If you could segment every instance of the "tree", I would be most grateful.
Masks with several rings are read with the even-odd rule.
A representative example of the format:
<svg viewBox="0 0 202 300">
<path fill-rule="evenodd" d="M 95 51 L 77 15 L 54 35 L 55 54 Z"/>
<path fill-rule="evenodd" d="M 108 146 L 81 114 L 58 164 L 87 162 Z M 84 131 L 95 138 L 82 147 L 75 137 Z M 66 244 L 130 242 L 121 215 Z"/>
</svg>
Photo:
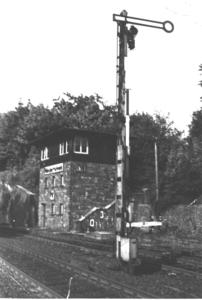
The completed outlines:
<svg viewBox="0 0 202 300">
<path fill-rule="evenodd" d="M 146 113 L 138 114 L 140 113 L 131 115 L 131 157 L 130 161 L 131 175 L 131 187 L 136 191 L 141 189 L 144 187 L 148 187 L 151 191 L 153 198 L 155 194 L 155 170 L 154 147 L 154 143 L 157 139 L 158 149 L 159 185 L 160 192 L 162 196 L 165 179 L 165 174 L 167 166 L 168 156 L 171 149 L 172 145 L 175 141 L 180 139 L 181 133 L 176 129 L 172 128 L 173 123 L 169 121 L 169 117 L 163 117 L 157 114 L 153 116 Z"/>
<path fill-rule="evenodd" d="M 35 106 L 29 101 L 26 106 L 20 105 L 13 111 L 0 115 L 0 162 L 2 169 L 10 170 L 10 181 L 23 185 L 37 193 L 39 181 L 39 166 L 40 156 L 39 149 L 32 146 L 34 141 L 54 131 L 64 127 L 92 129 L 97 130 L 109 131 L 117 133 L 120 128 L 120 119 L 117 112 L 117 107 L 112 105 L 105 105 L 99 95 L 91 96 L 85 96 L 81 95 L 76 97 L 66 92 L 64 97 L 55 101 L 52 108 L 46 107 L 42 104 Z M 154 197 L 155 193 L 155 177 L 154 154 L 154 142 L 157 138 L 158 148 L 159 182 L 161 202 L 173 195 L 170 191 L 174 190 L 179 194 L 183 192 L 175 186 L 177 181 L 185 183 L 187 179 L 182 179 L 183 168 L 188 165 L 186 159 L 181 162 L 175 160 L 176 157 L 180 157 L 179 150 L 181 146 L 181 134 L 177 129 L 173 129 L 173 124 L 170 122 L 168 117 L 164 117 L 157 114 L 153 116 L 145 113 L 137 113 L 132 115 L 130 123 L 131 131 L 130 183 L 132 191 L 138 191 L 145 187 L 149 187 Z"/>
<path fill-rule="evenodd" d="M 19 135 L 19 131 L 22 126 L 25 117 L 28 113 L 28 109 L 19 104 L 17 108 L 13 111 L 9 111 L 9 112 L 2 115 L 1 114 L 0 121 L 0 158 L 1 168 L 4 167 L 4 168 L 11 167 L 18 165 L 19 167 L 23 165 L 23 157 L 25 149 L 24 149 L 23 145 L 23 141 L 20 137 Z"/>
<path fill-rule="evenodd" d="M 202 64 L 200 64 L 199 67 L 199 71 L 202 72 Z M 202 79 L 200 82 L 199 80 L 199 85 L 202 86 Z M 201 74 L 200 73 L 200 75 L 201 75 Z"/>
<path fill-rule="evenodd" d="M 59 127 L 64 127 L 62 126 L 78 128 L 95 129 L 101 129 L 106 130 L 104 129 L 116 130 L 116 111 L 115 106 L 105 105 L 101 99 L 100 95 L 91 96 L 87 97 L 82 95 L 75 97 L 68 93 L 65 94 L 66 101 L 63 97 L 60 101 L 56 102 L 52 110 L 53 113 Z"/>
<path fill-rule="evenodd" d="M 15 183 L 21 184 L 25 184 L 28 189 L 37 190 L 39 171 L 39 149 L 32 147 L 34 141 L 54 131 L 64 127 L 101 129 L 106 130 L 116 128 L 115 124 L 116 114 L 114 106 L 106 106 L 98 95 L 87 97 L 82 95 L 76 98 L 69 93 L 65 94 L 66 100 L 62 99 L 55 103 L 53 107 L 49 109 L 42 104 L 35 106 L 29 101 L 25 107 L 20 103 L 16 109 L 0 115 L 0 162 L 1 170 L 10 170 L 10 176 L 6 175 L 9 180 Z"/>
<path fill-rule="evenodd" d="M 173 147 L 170 152 L 168 162 L 166 174 L 166 197 L 165 202 L 169 202 L 169 198 L 174 203 L 187 203 L 193 200 L 201 195 L 202 191 L 201 183 L 202 177 L 202 109 L 199 110 L 194 112 L 193 111 L 191 124 L 189 126 L 189 133 L 188 137 L 173 145 Z M 199 71 L 202 71 L 202 65 L 199 66 Z M 202 86 L 202 80 L 198 83 Z"/>
</svg>

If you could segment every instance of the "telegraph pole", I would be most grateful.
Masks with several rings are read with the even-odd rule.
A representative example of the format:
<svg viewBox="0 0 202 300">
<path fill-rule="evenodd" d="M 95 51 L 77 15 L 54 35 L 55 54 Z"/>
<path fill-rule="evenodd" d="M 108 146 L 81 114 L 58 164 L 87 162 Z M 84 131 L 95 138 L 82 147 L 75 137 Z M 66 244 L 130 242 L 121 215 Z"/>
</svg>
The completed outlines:
<svg viewBox="0 0 202 300">
<path fill-rule="evenodd" d="M 156 198 L 156 202 L 160 201 L 159 200 L 159 186 L 158 171 L 158 154 L 157 143 L 157 139 L 155 139 L 154 146 L 155 163 L 155 182 Z"/>
<path fill-rule="evenodd" d="M 128 48 L 132 51 L 135 47 L 135 38 L 138 32 L 137 28 L 133 25 L 143 26 L 161 29 L 167 32 L 172 32 L 174 28 L 173 24 L 169 21 L 161 22 L 137 18 L 128 16 L 127 11 L 123 10 L 120 14 L 113 14 L 113 21 L 117 22 L 117 64 L 116 68 L 117 78 L 117 87 L 116 85 L 117 93 L 116 92 L 119 123 L 119 129 L 117 143 L 117 175 L 116 198 L 115 212 L 116 220 L 116 258 L 124 260 L 125 258 L 125 252 L 130 253 L 130 238 L 126 226 L 129 221 L 127 206 L 130 200 L 130 193 L 128 184 L 129 168 L 130 143 L 129 120 L 129 90 L 126 90 L 125 85 L 125 57 L 127 57 Z M 132 24 L 129 30 L 127 24 Z"/>
</svg>

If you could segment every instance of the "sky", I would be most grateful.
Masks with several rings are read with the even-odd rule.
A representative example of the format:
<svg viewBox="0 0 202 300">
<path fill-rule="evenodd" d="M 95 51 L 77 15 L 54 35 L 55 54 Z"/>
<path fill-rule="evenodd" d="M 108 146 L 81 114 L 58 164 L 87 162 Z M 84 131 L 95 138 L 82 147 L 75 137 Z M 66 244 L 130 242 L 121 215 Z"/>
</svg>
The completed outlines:
<svg viewBox="0 0 202 300">
<path fill-rule="evenodd" d="M 200 79 L 199 66 L 202 62 L 202 21 L 201 14 L 202 0 L 112 0 L 108 1 L 94 0 L 0 0 L 0 89 L 1 113 L 15 109 L 19 101 L 26 104 L 29 98 L 34 105 L 42 103 L 46 106 L 52 106 L 53 100 L 67 92 L 75 96 L 82 94 L 88 96 L 98 94 L 103 97 L 103 101 L 107 104 L 116 104 L 116 36 L 117 24 L 112 19 L 113 14 L 119 14 L 123 9 L 127 11 L 129 16 L 159 21 L 171 20 L 175 27 L 173 33 L 167 33 L 162 30 L 138 26 L 138 33 L 136 37 L 136 48 L 128 52 L 126 60 L 126 87 L 130 89 L 130 113 L 140 112 L 159 113 L 164 116 L 170 115 L 170 119 L 177 129 L 187 132 L 188 126 L 191 122 L 193 111 L 201 108 L 200 97 L 202 93 L 202 89 L 198 84 Z"/>
</svg>

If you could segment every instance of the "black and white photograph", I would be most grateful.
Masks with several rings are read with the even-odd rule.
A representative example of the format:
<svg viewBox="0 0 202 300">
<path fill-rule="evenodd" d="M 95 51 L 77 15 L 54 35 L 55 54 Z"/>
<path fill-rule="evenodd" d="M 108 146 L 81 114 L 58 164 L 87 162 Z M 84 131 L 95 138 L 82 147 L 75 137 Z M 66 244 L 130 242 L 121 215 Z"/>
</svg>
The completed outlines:
<svg viewBox="0 0 202 300">
<path fill-rule="evenodd" d="M 0 0 L 0 298 L 7 299 L 105 299 L 150 299 L 202 299 L 202 44 L 202 0 L 39 0 Z"/>
</svg>

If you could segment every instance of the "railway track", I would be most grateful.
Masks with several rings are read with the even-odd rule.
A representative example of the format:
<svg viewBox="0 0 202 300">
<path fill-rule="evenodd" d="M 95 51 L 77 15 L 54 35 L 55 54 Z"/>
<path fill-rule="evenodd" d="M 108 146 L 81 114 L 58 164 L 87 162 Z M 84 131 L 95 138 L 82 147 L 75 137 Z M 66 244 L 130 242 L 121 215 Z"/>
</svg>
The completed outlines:
<svg viewBox="0 0 202 300">
<path fill-rule="evenodd" d="M 178 257 L 172 254 L 171 250 L 163 248 L 157 249 L 146 249 L 142 247 L 139 247 L 139 254 L 141 258 L 147 257 L 149 258 L 158 259 L 162 262 L 162 266 L 164 270 L 170 270 L 172 267 L 176 271 L 186 272 L 191 275 L 195 274 L 200 277 L 202 273 L 202 266 L 201 257 L 196 256 L 192 255 L 178 255 Z M 88 252 L 86 253 L 92 254 L 101 253 L 109 257 L 113 257 L 115 252 L 113 247 L 113 243 L 104 244 L 100 247 L 101 242 L 91 241 L 84 241 L 80 244 L 78 244 L 78 240 L 74 241 L 73 239 L 69 241 L 63 241 L 61 242 L 59 238 L 57 240 L 49 238 L 36 236 L 32 236 L 28 235 L 27 237 L 37 239 L 42 241 L 46 241 L 54 246 L 54 243 L 67 248 L 72 247 L 74 250 L 76 246 L 80 251 Z"/>
<path fill-rule="evenodd" d="M 202 273 L 199 272 L 195 270 L 194 271 L 189 269 L 189 267 L 185 265 L 185 264 L 186 257 L 182 257 L 185 259 L 183 260 L 184 264 L 182 266 L 181 262 L 176 265 L 169 265 L 164 263 L 160 265 L 162 270 L 167 272 L 168 274 L 172 276 L 178 274 L 183 274 L 186 276 L 190 276 L 190 278 L 197 278 L 201 280 L 202 278 Z M 153 257 L 161 259 L 166 257 L 169 261 L 170 255 L 171 255 L 170 263 L 171 261 L 172 263 L 172 257 L 171 252 L 166 249 L 160 249 L 157 251 L 153 250 L 147 251 L 146 256 L 151 257 Z M 179 294 L 182 293 L 182 290 L 175 286 L 169 286 L 165 284 L 161 285 L 164 286 L 165 290 L 166 290 L 170 289 Z M 57 243 L 64 246 L 65 247 L 69 247 L 69 245 L 71 245 L 73 249 L 74 247 L 73 242 L 70 244 L 66 241 L 67 242 L 61 242 L 63 243 L 57 242 Z M 106 248 L 111 250 L 110 253 L 107 254 L 107 252 L 105 249 L 105 255 L 109 255 L 107 256 L 112 257 L 112 247 L 110 248 Z M 142 249 L 140 249 L 140 255 L 143 259 L 145 256 L 145 251 L 142 251 Z M 79 250 L 84 251 L 86 250 L 86 247 L 82 246 L 75 246 L 79 248 Z M 91 249 L 89 253 L 96 253 L 99 251 L 97 250 Z M 197 296 L 193 293 L 189 293 L 190 297 L 195 298 Z M 93 246 L 97 243 L 95 242 L 91 244 Z M 91 246 L 88 242 L 87 247 Z M 50 243 L 50 239 L 46 242 Z M 103 250 L 99 250 L 102 252 L 103 254 Z M 181 257 L 180 257 L 181 260 L 183 258 Z M 150 252 L 149 254 L 148 256 L 148 252 Z M 97 249 L 97 244 L 96 247 Z M 193 268 L 193 263 L 192 266 Z"/>
<path fill-rule="evenodd" d="M 15 296 L 16 294 L 16 290 L 20 290 L 21 297 L 32 298 L 61 298 L 60 295 L 38 281 L 26 274 L 18 268 L 11 264 L 6 260 L 0 257 L 1 272 L 6 276 L 12 281 L 12 287 L 15 286 Z"/>
<path fill-rule="evenodd" d="M 100 244 L 95 242 L 92 242 L 92 245 L 89 241 L 85 246 L 85 243 L 81 243 L 81 245 L 80 245 L 77 240 L 75 244 L 74 241 L 64 241 L 56 240 L 49 238 L 42 237 L 38 236 L 28 235 L 24 238 L 40 241 L 44 241 L 42 242 L 48 245 L 57 245 L 63 247 L 67 249 L 72 248 L 70 249 L 75 250 L 77 247 L 78 251 L 79 251 L 94 255 L 95 254 L 99 253 L 106 256 L 110 257 L 114 256 L 113 247 L 108 245 L 105 248 L 105 245 L 102 245 L 101 249 L 99 248 Z"/>
<path fill-rule="evenodd" d="M 196 298 L 194 291 L 184 291 L 183 287 L 179 287 L 176 283 L 176 277 L 179 281 L 178 275 L 175 277 L 168 275 L 176 273 L 181 275 L 182 273 L 178 268 L 178 272 L 171 266 L 162 265 L 162 270 L 169 279 L 170 283 L 165 282 L 167 279 L 163 281 L 156 289 L 142 288 L 140 284 L 139 285 L 140 279 L 136 284 L 132 284 L 132 280 L 128 280 L 127 284 L 123 281 L 119 279 L 110 277 L 100 273 L 90 265 L 79 262 L 79 257 L 80 253 L 83 253 L 82 260 L 86 257 L 95 257 L 94 264 L 96 264 L 97 257 L 100 255 L 101 257 L 106 256 L 106 251 L 94 249 L 85 248 L 84 245 L 80 246 L 65 242 L 54 241 L 50 239 L 45 239 L 41 237 L 34 237 L 25 235 L 26 236 L 13 241 L 10 239 L 0 239 L 0 250 L 3 255 L 7 254 L 9 248 L 10 258 L 16 256 L 21 256 L 21 260 L 31 261 L 24 268 L 25 273 L 30 274 L 30 270 L 32 272 L 31 276 L 38 278 L 38 273 L 32 269 L 38 267 L 43 271 L 43 283 L 50 288 L 50 287 L 62 297 L 66 297 L 69 277 L 73 277 L 73 281 L 72 290 L 78 292 L 71 297 L 83 298 L 87 297 L 90 298 L 92 297 L 97 298 L 98 296 L 112 298 L 126 298 L 164 298 L 168 294 L 170 298 L 183 298 L 187 297 L 192 298 Z M 37 250 L 40 244 L 43 251 Z M 187 277 L 187 273 L 184 270 L 183 276 Z M 156 275 L 161 280 L 162 274 Z M 75 258 L 71 256 L 71 253 L 75 253 Z M 194 271 L 192 277 L 197 274 Z M 145 280 L 149 279 L 145 275 Z M 198 275 L 194 277 L 199 279 Z M 108 252 L 109 257 L 112 255 Z M 197 296 L 200 298 L 202 294 Z M 85 287 L 83 292 L 82 287 Z"/>
<path fill-rule="evenodd" d="M 33 270 L 42 267 L 44 280 L 43 284 L 57 293 L 62 297 L 66 297 L 67 293 L 68 280 L 72 277 L 74 282 L 76 283 L 75 288 L 78 294 L 79 286 L 84 287 L 85 291 L 80 290 L 80 295 L 73 293 L 73 296 L 80 297 L 96 298 L 99 294 L 100 297 L 119 298 L 127 297 L 128 298 L 157 298 L 157 295 L 133 287 L 116 281 L 101 275 L 78 266 L 73 263 L 68 263 L 62 259 L 58 259 L 49 255 L 41 254 L 21 247 L 12 242 L 1 239 L 0 249 L 2 254 L 5 255 L 9 252 L 9 257 L 12 261 L 16 255 L 22 257 L 21 261 L 26 260 L 30 262 L 25 266 L 19 266 L 20 263 L 18 258 L 18 267 L 23 267 L 23 271 L 29 274 L 32 270 L 32 276 L 37 276 L 37 272 L 34 273 Z"/>
<path fill-rule="evenodd" d="M 88 248 L 102 251 L 114 251 L 115 243 L 115 241 L 113 240 L 104 240 L 106 241 L 96 240 L 92 239 L 92 238 L 81 235 L 73 235 L 72 237 L 72 234 L 64 234 L 64 238 L 62 234 L 43 234 L 43 232 L 39 232 L 36 234 L 34 232 L 26 236 L 38 237 L 53 241 L 66 243 L 74 245 L 83 246 L 86 248 Z"/>
<path fill-rule="evenodd" d="M 161 258 L 162 264 L 163 267 L 169 269 L 173 268 L 173 269 L 177 271 L 178 270 L 182 272 L 187 272 L 187 274 L 197 274 L 198 277 L 202 276 L 202 257 L 197 256 L 193 255 L 186 255 L 182 253 L 183 254 L 173 255 L 171 251 L 166 253 L 164 249 L 160 249 L 158 250 L 150 250 L 144 251 L 146 250 L 140 250 L 142 256 L 147 255 L 150 257 L 157 257 Z"/>
<path fill-rule="evenodd" d="M 114 240 L 106 241 L 94 240 L 91 238 L 87 238 L 82 236 L 78 236 L 74 235 L 75 236 L 71 237 L 71 234 L 65 234 L 65 235 L 64 239 L 61 235 L 47 234 L 47 235 L 42 232 L 36 235 L 34 234 L 27 235 L 27 237 L 29 237 L 41 239 L 53 242 L 54 241 L 59 243 L 64 246 L 70 247 L 70 246 L 74 247 L 78 246 L 79 249 L 90 249 L 90 251 L 103 253 L 110 256 L 114 255 L 115 251 L 115 242 Z M 143 247 L 138 247 L 139 253 L 142 257 L 146 256 L 147 257 L 152 257 L 156 258 L 169 257 L 171 252 L 172 251 L 170 251 L 166 249 L 151 249 Z"/>
<path fill-rule="evenodd" d="M 182 273 L 187 275 L 193 278 L 194 277 L 198 277 L 196 278 L 202 279 L 202 273 L 197 271 L 193 271 L 183 267 L 178 266 L 168 265 L 162 264 L 162 270 L 164 270 L 168 272 L 176 274 L 178 273 Z"/>
</svg>

